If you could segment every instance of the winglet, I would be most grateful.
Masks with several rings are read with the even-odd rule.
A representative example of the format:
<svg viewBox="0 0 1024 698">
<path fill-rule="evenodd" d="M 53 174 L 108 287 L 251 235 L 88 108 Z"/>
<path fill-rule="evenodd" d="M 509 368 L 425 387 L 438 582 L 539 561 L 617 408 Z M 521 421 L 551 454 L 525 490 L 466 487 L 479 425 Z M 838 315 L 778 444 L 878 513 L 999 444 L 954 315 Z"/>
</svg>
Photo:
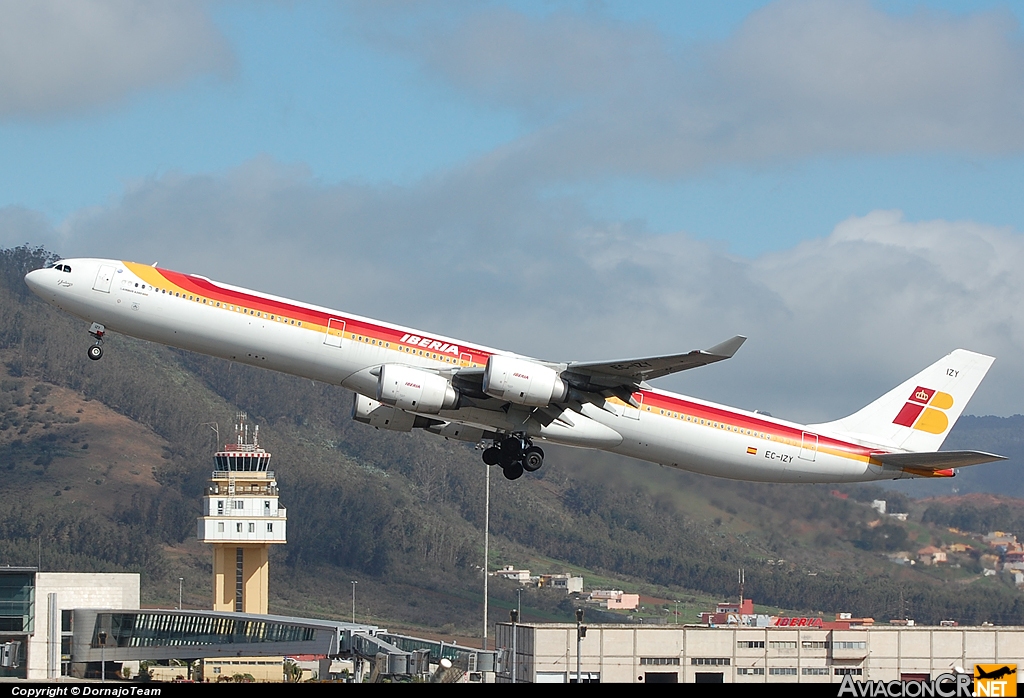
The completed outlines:
<svg viewBox="0 0 1024 698">
<path fill-rule="evenodd" d="M 728 340 L 703 351 L 704 353 L 717 356 L 721 356 L 723 359 L 733 357 L 746 340 L 747 336 L 737 335 Z"/>
</svg>

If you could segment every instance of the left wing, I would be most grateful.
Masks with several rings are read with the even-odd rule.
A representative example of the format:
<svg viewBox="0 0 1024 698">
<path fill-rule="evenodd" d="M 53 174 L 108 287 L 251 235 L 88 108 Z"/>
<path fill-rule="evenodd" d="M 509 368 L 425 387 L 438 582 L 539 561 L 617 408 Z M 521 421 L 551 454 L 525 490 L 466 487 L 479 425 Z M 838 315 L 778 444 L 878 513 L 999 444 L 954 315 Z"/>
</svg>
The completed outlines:
<svg viewBox="0 0 1024 698">
<path fill-rule="evenodd" d="M 545 364 L 557 372 L 557 377 L 568 385 L 570 402 L 593 402 L 603 406 L 604 398 L 615 397 L 626 403 L 636 405 L 632 396 L 647 380 L 731 358 L 747 338 L 739 335 L 706 350 L 696 350 L 682 354 L 615 361 L 593 362 L 575 362 L 560 365 Z M 466 368 L 453 368 L 450 373 L 452 384 L 464 395 L 471 398 L 484 399 L 490 397 L 483 391 L 483 380 L 486 369 L 479 367 Z"/>
<path fill-rule="evenodd" d="M 569 364 L 563 373 L 563 378 L 571 381 L 572 376 L 584 377 L 592 385 L 609 387 L 621 385 L 637 384 L 652 379 L 731 358 L 746 340 L 744 336 L 738 335 L 706 350 L 695 350 L 682 354 L 615 361 L 591 362 L 574 362 Z"/>
</svg>

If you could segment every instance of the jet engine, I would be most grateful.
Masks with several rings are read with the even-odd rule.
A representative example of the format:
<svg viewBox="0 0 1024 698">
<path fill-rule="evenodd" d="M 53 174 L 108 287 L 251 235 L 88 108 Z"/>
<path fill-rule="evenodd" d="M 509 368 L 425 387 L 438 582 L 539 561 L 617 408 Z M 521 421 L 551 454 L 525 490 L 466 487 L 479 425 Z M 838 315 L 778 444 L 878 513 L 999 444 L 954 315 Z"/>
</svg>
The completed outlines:
<svg viewBox="0 0 1024 698">
<path fill-rule="evenodd" d="M 381 429 L 403 432 L 409 432 L 414 428 L 417 416 L 390 406 L 384 405 L 377 401 L 357 393 L 354 400 L 352 416 L 353 420 L 362 423 Z"/>
<path fill-rule="evenodd" d="M 482 382 L 483 391 L 490 396 L 522 405 L 540 407 L 565 401 L 569 393 L 569 387 L 559 376 L 555 370 L 530 361 L 499 355 L 491 355 L 488 360 Z"/>
<path fill-rule="evenodd" d="M 443 409 L 453 409 L 457 407 L 459 396 L 447 379 L 436 374 L 405 366 L 386 364 L 381 367 L 377 389 L 377 400 L 386 405 L 402 410 L 431 414 L 436 414 Z"/>
</svg>

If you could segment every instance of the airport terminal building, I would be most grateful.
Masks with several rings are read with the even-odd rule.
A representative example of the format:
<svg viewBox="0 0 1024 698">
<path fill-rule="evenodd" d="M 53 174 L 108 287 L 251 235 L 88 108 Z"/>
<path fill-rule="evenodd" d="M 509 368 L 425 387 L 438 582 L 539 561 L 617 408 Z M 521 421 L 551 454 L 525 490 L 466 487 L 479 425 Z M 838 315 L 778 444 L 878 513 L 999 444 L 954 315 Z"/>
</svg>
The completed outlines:
<svg viewBox="0 0 1024 698">
<path fill-rule="evenodd" d="M 35 568 L 3 567 L 0 571 L 0 677 L 51 679 L 68 674 L 70 669 L 74 608 L 138 609 L 140 605 L 140 575 L 132 573 L 84 573 L 40 572 Z"/>
<path fill-rule="evenodd" d="M 583 682 L 620 683 L 678 683 L 709 682 L 738 683 L 840 683 L 847 674 L 860 681 L 922 680 L 957 671 L 972 672 L 975 664 L 1024 664 L 1024 627 L 970 627 L 874 626 L 839 630 L 820 627 L 719 627 L 672 625 L 588 625 L 585 637 L 577 644 L 576 624 L 518 624 L 513 627 L 510 623 L 500 623 L 496 633 L 499 669 L 496 682 L 517 682 L 562 683 L 577 681 L 577 660 Z"/>
</svg>

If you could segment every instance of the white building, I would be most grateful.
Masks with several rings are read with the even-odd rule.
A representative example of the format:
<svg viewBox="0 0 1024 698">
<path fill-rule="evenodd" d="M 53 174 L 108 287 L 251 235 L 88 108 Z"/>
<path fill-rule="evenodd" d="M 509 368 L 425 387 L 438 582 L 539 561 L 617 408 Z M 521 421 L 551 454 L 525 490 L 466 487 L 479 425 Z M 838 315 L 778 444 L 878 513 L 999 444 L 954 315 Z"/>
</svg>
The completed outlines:
<svg viewBox="0 0 1024 698">
<path fill-rule="evenodd" d="M 527 584 L 531 582 L 531 577 L 530 570 L 526 569 L 515 569 L 512 565 L 508 565 L 499 570 L 492 572 L 494 576 L 508 579 L 523 584 Z"/>
<path fill-rule="evenodd" d="M 580 644 L 580 675 L 585 682 L 620 683 L 690 682 L 757 683 L 841 683 L 846 674 L 862 681 L 881 681 L 931 679 L 960 667 L 971 673 L 975 664 L 1024 664 L 1024 627 L 908 627 L 876 626 L 845 630 L 805 627 L 738 627 L 718 628 L 670 625 L 590 625 Z M 577 629 L 575 624 L 517 624 L 515 661 L 517 682 L 575 682 L 577 662 Z M 510 682 L 512 665 L 512 625 L 503 622 L 497 626 L 496 645 L 500 655 L 497 682 Z"/>
<path fill-rule="evenodd" d="M 34 568 L 0 568 L 0 644 L 9 646 L 9 666 L 0 667 L 0 676 L 6 676 L 39 680 L 54 679 L 66 673 L 66 665 L 70 658 L 72 608 L 140 609 L 140 575 L 127 573 L 77 573 L 39 572 Z"/>
</svg>

